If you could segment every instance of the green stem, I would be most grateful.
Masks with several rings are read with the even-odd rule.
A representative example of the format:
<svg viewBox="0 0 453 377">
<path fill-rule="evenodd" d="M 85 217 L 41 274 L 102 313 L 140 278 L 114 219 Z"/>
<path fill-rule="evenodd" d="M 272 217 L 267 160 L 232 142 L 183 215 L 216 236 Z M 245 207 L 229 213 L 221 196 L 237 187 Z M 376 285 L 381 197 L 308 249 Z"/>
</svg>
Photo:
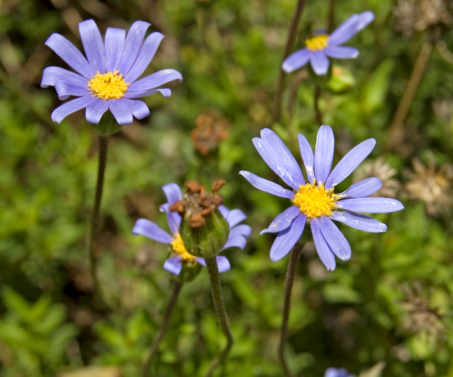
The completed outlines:
<svg viewBox="0 0 453 377">
<path fill-rule="evenodd" d="M 334 24 L 336 0 L 329 0 L 329 4 L 327 22 L 327 32 L 330 33 L 332 32 Z"/>
<path fill-rule="evenodd" d="M 323 125 L 323 118 L 321 110 L 319 105 L 321 93 L 321 87 L 318 85 L 316 85 L 314 91 L 314 111 L 315 109 L 316 120 L 319 126 Z"/>
<path fill-rule="evenodd" d="M 299 0 L 292 18 L 286 43 L 282 59 L 282 63 L 280 65 L 279 75 L 277 84 L 277 88 L 275 98 L 273 116 L 273 120 L 275 121 L 279 119 L 281 114 L 282 99 L 284 84 L 285 73 L 281 67 L 283 62 L 289 54 L 295 39 L 298 24 L 300 20 L 303 9 L 305 4 L 305 0 Z"/>
<path fill-rule="evenodd" d="M 233 338 L 227 314 L 224 303 L 216 257 L 215 257 L 205 259 L 208 270 L 211 286 L 212 295 L 215 309 L 219 323 L 224 334 L 227 339 L 227 344 L 219 355 L 211 363 L 204 377 L 209 377 L 217 367 L 223 363 L 231 349 L 233 344 Z"/>
<path fill-rule="evenodd" d="M 281 332 L 280 341 L 278 349 L 278 353 L 281 365 L 286 377 L 292 377 L 292 375 L 287 364 L 284 351 L 285 346 L 287 338 L 288 323 L 289 319 L 292 289 L 297 268 L 298 262 L 300 258 L 304 245 L 299 246 L 296 244 L 292 251 L 291 256 L 287 271 L 285 283 L 284 297 L 283 314 L 281 328 Z"/>
<path fill-rule="evenodd" d="M 90 233 L 87 246 L 90 265 L 90 273 L 93 280 L 95 294 L 100 298 L 99 283 L 97 273 L 97 260 L 94 249 L 95 240 L 98 230 L 99 230 L 100 216 L 99 216 L 103 190 L 105 170 L 107 161 L 108 145 L 109 137 L 98 136 L 99 146 L 97 179 L 95 197 L 92 214 L 91 221 Z"/>
<path fill-rule="evenodd" d="M 150 348 L 150 352 L 146 361 L 143 368 L 143 373 L 144 377 L 150 377 L 150 368 L 152 361 L 160 343 L 164 336 L 168 328 L 170 321 L 175 305 L 183 284 L 182 282 L 177 282 L 174 286 L 172 294 L 169 301 L 163 318 L 163 322 L 160 328 L 159 332 L 155 338 Z"/>
</svg>

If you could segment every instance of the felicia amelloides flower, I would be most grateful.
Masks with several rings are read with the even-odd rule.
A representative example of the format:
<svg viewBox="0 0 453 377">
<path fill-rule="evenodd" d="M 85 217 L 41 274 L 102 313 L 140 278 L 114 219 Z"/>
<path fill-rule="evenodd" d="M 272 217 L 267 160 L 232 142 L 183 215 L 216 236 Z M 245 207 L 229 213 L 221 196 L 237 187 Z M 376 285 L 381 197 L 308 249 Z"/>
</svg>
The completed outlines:
<svg viewBox="0 0 453 377">
<path fill-rule="evenodd" d="M 330 63 L 328 58 L 347 59 L 355 58 L 359 55 L 359 51 L 355 48 L 346 46 L 340 46 L 370 23 L 374 19 L 374 15 L 372 11 L 367 11 L 360 14 L 355 14 L 342 23 L 336 30 L 329 35 L 324 32 L 318 32 L 310 38 L 306 39 L 305 43 L 306 47 L 295 52 L 286 58 L 282 65 L 282 69 L 289 73 L 301 67 L 310 62 L 314 72 L 318 75 L 325 75 L 328 71 Z"/>
<path fill-rule="evenodd" d="M 300 149 L 307 175 L 307 183 L 296 160 L 280 138 L 271 129 L 262 129 L 260 138 L 254 138 L 253 142 L 260 155 L 269 166 L 293 190 L 288 190 L 275 183 L 259 177 L 250 172 L 244 171 L 240 172 L 252 185 L 261 190 L 290 200 L 291 206 L 275 218 L 268 228 L 260 233 L 278 233 L 271 248 L 270 257 L 275 261 L 285 257 L 302 235 L 306 223 L 310 224 L 314 242 L 319 256 L 329 271 L 336 268 L 335 256 L 343 260 L 351 258 L 351 246 L 332 220 L 338 221 L 357 229 L 370 232 L 385 232 L 388 226 L 377 220 L 360 214 L 356 212 L 381 213 L 394 212 L 404 208 L 398 200 L 379 197 L 368 197 L 382 188 L 382 182 L 376 177 L 367 178 L 352 185 L 342 193 L 334 193 L 335 187 L 350 175 L 355 169 L 372 151 L 376 143 L 374 139 L 365 140 L 344 156 L 331 172 L 334 150 L 334 136 L 331 128 L 324 125 L 318 130 L 315 154 L 304 135 L 298 135 Z"/>
<path fill-rule="evenodd" d="M 71 100 L 56 108 L 52 113 L 51 117 L 54 122 L 59 123 L 70 114 L 85 108 L 87 121 L 94 124 L 98 124 L 105 111 L 110 110 L 118 124 L 122 125 L 132 123 L 134 117 L 142 119 L 149 115 L 149 108 L 144 102 L 135 99 L 160 92 L 164 97 L 170 97 L 171 89 L 159 87 L 173 80 L 182 80 L 181 74 L 173 69 L 165 69 L 139 79 L 153 58 L 161 41 L 164 36 L 156 31 L 144 39 L 149 23 L 141 21 L 134 22 L 126 35 L 126 30 L 115 28 L 107 28 L 104 41 L 98 28 L 92 19 L 79 23 L 79 30 L 86 57 L 70 42 L 64 37 L 56 33 L 52 34 L 45 43 L 49 47 L 67 63 L 75 72 L 58 67 L 48 67 L 44 69 L 42 78 L 41 87 L 54 86 L 61 101 L 73 96 L 78 98 Z"/>
<path fill-rule="evenodd" d="M 133 235 L 143 235 L 153 240 L 170 245 L 170 256 L 164 263 L 164 269 L 174 275 L 180 275 L 184 267 L 193 268 L 199 265 L 206 266 L 205 258 L 193 255 L 188 251 L 181 235 L 181 228 L 182 216 L 176 211 L 183 201 L 183 196 L 179 187 L 173 182 L 162 187 L 168 201 L 160 207 L 161 211 L 165 212 L 167 216 L 167 221 L 172 234 L 169 234 L 151 221 L 146 219 L 138 219 L 132 231 Z M 218 210 L 225 220 L 229 229 L 226 239 L 219 248 L 219 252 L 231 247 L 235 247 L 244 248 L 251 229 L 248 225 L 240 224 L 246 217 L 244 213 L 238 209 L 229 211 L 224 205 L 219 205 Z M 225 256 L 216 256 L 219 272 L 227 272 L 230 268 L 230 264 L 228 260 Z"/>
</svg>

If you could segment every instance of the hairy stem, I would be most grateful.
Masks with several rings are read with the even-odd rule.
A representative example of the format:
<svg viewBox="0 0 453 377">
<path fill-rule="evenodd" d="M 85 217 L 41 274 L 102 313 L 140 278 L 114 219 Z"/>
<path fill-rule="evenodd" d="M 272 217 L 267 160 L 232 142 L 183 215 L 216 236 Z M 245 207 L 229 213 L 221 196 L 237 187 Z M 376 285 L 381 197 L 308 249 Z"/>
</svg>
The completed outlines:
<svg viewBox="0 0 453 377">
<path fill-rule="evenodd" d="M 224 362 L 233 344 L 233 338 L 227 314 L 224 303 L 216 257 L 215 257 L 205 259 L 206 263 L 208 269 L 214 306 L 220 326 L 227 340 L 227 344 L 219 355 L 211 363 L 204 377 L 210 377 L 215 369 Z"/>
<path fill-rule="evenodd" d="M 316 118 L 316 120 L 319 126 L 323 125 L 323 119 L 322 112 L 321 112 L 319 104 L 321 95 L 321 87 L 318 85 L 316 85 L 314 91 L 314 107 Z"/>
<path fill-rule="evenodd" d="M 291 296 L 295 275 L 297 268 L 298 262 L 300 258 L 304 245 L 296 245 L 292 251 L 290 260 L 287 271 L 285 283 L 284 296 L 283 314 L 281 328 L 281 332 L 280 341 L 278 349 L 278 353 L 281 365 L 283 370 L 286 377 L 292 377 L 292 375 L 287 364 L 284 351 L 285 346 L 287 338 L 288 323 L 289 319 L 291 300 Z"/>
<path fill-rule="evenodd" d="M 103 190 L 105 170 L 107 161 L 108 145 L 108 137 L 99 136 L 98 138 L 99 144 L 98 167 L 96 189 L 91 221 L 91 225 L 87 248 L 90 265 L 90 273 L 93 280 L 95 294 L 99 297 L 101 297 L 99 289 L 99 283 L 97 275 L 97 259 L 94 250 L 95 239 L 99 228 L 100 216 L 99 216 Z"/>
<path fill-rule="evenodd" d="M 400 144 L 404 135 L 404 122 L 414 98 L 427 64 L 433 48 L 432 44 L 428 42 L 425 42 L 422 47 L 416 61 L 408 83 L 400 103 L 389 128 L 388 137 L 385 145 L 387 149 L 392 149 Z"/>
<path fill-rule="evenodd" d="M 163 318 L 163 322 L 156 337 L 154 339 L 151 345 L 149 354 L 147 359 L 143 367 L 143 377 L 151 377 L 150 368 L 152 361 L 160 343 L 164 336 L 168 328 L 170 321 L 175 305 L 183 284 L 182 282 L 177 282 L 175 284 Z"/>
<path fill-rule="evenodd" d="M 305 0 L 298 0 L 296 8 L 292 18 L 289 30 L 288 36 L 283 54 L 282 61 L 283 62 L 289 54 L 292 46 L 294 42 L 297 30 L 298 24 L 300 20 L 305 3 Z M 280 64 L 279 76 L 278 79 L 273 112 L 273 120 L 275 121 L 279 119 L 281 114 L 282 100 L 283 91 L 284 87 L 284 83 L 285 73 L 281 67 L 282 64 Z"/>
</svg>

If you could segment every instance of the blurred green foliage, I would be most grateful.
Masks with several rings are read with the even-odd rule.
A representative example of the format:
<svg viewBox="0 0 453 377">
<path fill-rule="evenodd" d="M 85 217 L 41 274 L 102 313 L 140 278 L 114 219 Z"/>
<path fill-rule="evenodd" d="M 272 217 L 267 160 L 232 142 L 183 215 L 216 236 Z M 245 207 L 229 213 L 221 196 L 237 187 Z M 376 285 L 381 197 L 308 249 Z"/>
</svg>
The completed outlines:
<svg viewBox="0 0 453 377">
<path fill-rule="evenodd" d="M 221 177 L 228 181 L 222 191 L 227 207 L 243 209 L 253 230 L 246 251 L 227 250 L 232 269 L 221 277 L 235 343 L 227 364 L 216 376 L 281 376 L 277 355 L 284 279 L 288 258 L 274 263 L 267 257 L 274 236 L 258 234 L 289 203 L 254 189 L 237 173 L 242 169 L 278 181 L 250 143 L 263 127 L 272 127 L 285 140 L 300 161 L 295 134 L 302 131 L 313 145 L 318 127 L 313 108 L 313 84 L 307 79 L 298 80 L 298 72 L 286 76 L 282 118 L 272 123 L 277 77 L 295 1 L 281 0 L 117 1 L 3 1 L 0 10 L 0 195 L 0 284 L 0 375 L 5 376 L 54 376 L 90 365 L 118 366 L 124 377 L 140 376 L 143 361 L 158 330 L 173 283 L 162 267 L 168 251 L 165 246 L 130 234 L 136 218 L 148 218 L 166 228 L 165 217 L 157 210 L 164 200 L 161 185 L 195 179 L 208 184 Z M 320 106 L 326 123 L 336 130 L 337 159 L 362 140 L 373 136 L 378 143 L 368 162 L 380 156 L 395 170 L 396 194 L 406 205 L 405 211 L 378 217 L 390 226 L 387 234 L 369 234 L 340 226 L 354 249 L 350 262 L 339 262 L 336 270 L 327 274 L 312 246 L 303 253 L 294 288 L 287 353 L 292 370 L 307 377 L 322 376 L 329 366 L 344 367 L 358 376 L 378 364 L 374 377 L 384 361 L 383 377 L 453 376 L 452 297 L 453 253 L 450 180 L 441 198 L 431 193 L 433 203 L 445 203 L 438 212 L 428 211 L 427 198 L 411 196 L 407 189 L 415 157 L 427 165 L 432 157 L 438 166 L 453 164 L 453 65 L 448 46 L 453 46 L 453 32 L 447 28 L 415 30 L 410 38 L 401 34 L 402 20 L 394 15 L 397 2 L 389 0 L 347 0 L 336 3 L 335 26 L 352 14 L 373 9 L 377 19 L 348 42 L 361 50 L 358 59 L 334 62 L 337 68 L 346 72 L 349 89 L 339 91 L 333 82 L 322 94 Z M 96 252 L 100 261 L 100 281 L 110 307 L 108 311 L 94 298 L 84 248 L 93 197 L 97 164 L 95 135 L 80 111 L 57 125 L 50 122 L 50 113 L 60 103 L 53 89 L 39 89 L 42 70 L 48 65 L 65 66 L 43 43 L 53 31 L 63 34 L 80 47 L 77 22 L 94 18 L 103 32 L 108 25 L 127 29 L 135 19 L 147 20 L 166 36 L 148 72 L 171 67 L 183 73 L 184 81 L 175 87 L 169 100 L 156 95 L 144 99 L 151 109 L 151 117 L 128 126 L 111 138 L 102 209 L 103 220 Z M 195 281 L 183 287 L 169 330 L 159 348 L 153 368 L 154 376 L 200 376 L 224 344 L 211 303 L 208 279 L 204 270 Z M 434 47 L 404 125 L 404 137 L 396 148 L 388 149 L 390 125 L 423 44 L 432 42 Z M 193 133 L 198 117 L 203 114 L 228 123 L 228 136 L 204 156 L 195 147 Z M 293 50 L 302 47 L 311 30 L 326 28 L 329 1 L 307 1 Z M 422 177 L 427 189 L 434 183 Z"/>
</svg>

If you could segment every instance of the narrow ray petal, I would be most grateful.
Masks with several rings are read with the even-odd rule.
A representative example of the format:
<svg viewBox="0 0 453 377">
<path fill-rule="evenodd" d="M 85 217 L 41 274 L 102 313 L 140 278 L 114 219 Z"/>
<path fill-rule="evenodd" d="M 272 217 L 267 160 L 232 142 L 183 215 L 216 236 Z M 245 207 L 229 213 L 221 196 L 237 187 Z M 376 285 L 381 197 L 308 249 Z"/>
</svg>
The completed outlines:
<svg viewBox="0 0 453 377">
<path fill-rule="evenodd" d="M 106 72 L 105 55 L 105 47 L 102 38 L 101 34 L 96 24 L 93 20 L 87 20 L 79 23 L 79 31 L 82 42 L 87 58 L 89 62 L 96 70 L 102 74 Z"/>
<path fill-rule="evenodd" d="M 359 50 L 353 47 L 335 46 L 328 46 L 324 51 L 326 55 L 332 58 L 343 59 L 350 59 L 358 57 L 359 54 Z"/>
<path fill-rule="evenodd" d="M 237 236 L 235 237 L 229 238 L 221 250 L 221 251 L 232 247 L 237 247 L 243 250 L 246 245 L 246 238 L 242 236 Z"/>
<path fill-rule="evenodd" d="M 175 275 L 179 275 L 182 269 L 182 265 L 180 260 L 179 257 L 175 256 L 177 257 L 172 257 L 166 260 L 163 267 L 166 271 Z"/>
<path fill-rule="evenodd" d="M 179 233 L 180 224 L 182 219 L 180 215 L 176 212 L 173 212 L 169 210 L 169 203 L 165 203 L 159 207 L 159 210 L 166 213 L 167 217 L 167 222 L 171 231 L 174 235 Z"/>
<path fill-rule="evenodd" d="M 131 124 L 133 121 L 132 111 L 131 110 L 124 101 L 118 100 L 109 100 L 108 102 L 110 110 L 118 123 L 118 124 L 122 125 Z"/>
<path fill-rule="evenodd" d="M 307 176 L 309 183 L 313 184 L 314 178 L 315 178 L 314 171 L 314 166 L 315 160 L 313 151 L 310 145 L 304 135 L 298 134 L 299 147 L 304 164 L 305 168 L 306 168 Z"/>
<path fill-rule="evenodd" d="M 51 117 L 52 121 L 59 123 L 67 116 L 73 113 L 86 107 L 95 101 L 96 101 L 96 98 L 90 95 L 85 95 L 87 96 L 80 97 L 69 101 L 63 104 L 58 107 L 52 112 Z"/>
<path fill-rule="evenodd" d="M 321 225 L 317 219 L 313 219 L 310 223 L 312 232 L 313 240 L 319 257 L 328 270 L 335 270 L 336 266 L 336 263 L 334 255 L 332 251 L 324 238 L 320 229 Z"/>
<path fill-rule="evenodd" d="M 402 203 L 397 200 L 388 198 L 374 197 L 370 197 L 368 198 L 359 198 L 340 200 L 337 203 L 338 207 L 344 209 L 356 212 L 373 213 L 386 213 L 398 211 L 404 209 Z"/>
<path fill-rule="evenodd" d="M 294 193 L 290 190 L 286 189 L 279 185 L 275 183 L 260 177 L 250 172 L 246 171 L 240 171 L 239 174 L 243 176 L 246 180 L 256 188 L 260 190 L 276 196 L 291 199 L 294 197 Z"/>
<path fill-rule="evenodd" d="M 132 83 L 128 88 L 133 92 L 141 92 L 150 90 L 163 85 L 171 81 L 176 80 L 182 81 L 182 75 L 177 71 L 173 69 L 165 69 L 156 72 Z"/>
<path fill-rule="evenodd" d="M 106 68 L 107 72 L 113 72 L 117 69 L 122 57 L 124 44 L 125 40 L 126 31 L 122 29 L 116 28 L 107 28 L 105 36 L 105 44 L 106 64 Z"/>
<path fill-rule="evenodd" d="M 154 89 L 146 91 L 136 92 L 135 92 L 128 90 L 125 94 L 125 98 L 139 98 L 151 95 L 156 93 L 160 93 L 161 94 L 165 97 L 170 97 L 172 92 L 171 93 L 171 89 L 165 88 L 157 88 L 159 89 Z"/>
<path fill-rule="evenodd" d="M 146 219 L 140 219 L 136 221 L 136 222 L 132 231 L 132 234 L 137 235 L 142 235 L 159 242 L 169 244 L 171 243 L 173 239 L 168 233 L 163 230 L 156 224 Z"/>
<path fill-rule="evenodd" d="M 125 76 L 133 66 L 139 53 L 145 35 L 147 30 L 150 25 L 148 22 L 140 21 L 135 21 L 132 25 L 127 34 L 124 44 L 123 52 L 121 60 L 118 66 L 119 72 Z"/>
<path fill-rule="evenodd" d="M 178 185 L 174 183 L 170 183 L 163 186 L 162 185 L 162 189 L 164 192 L 166 197 L 169 204 L 173 204 L 183 198 L 181 190 Z"/>
<path fill-rule="evenodd" d="M 224 218 L 227 219 L 229 215 L 230 211 L 228 208 L 223 205 L 220 205 L 218 208 Z"/>
<path fill-rule="evenodd" d="M 354 35 L 361 30 L 371 22 L 374 18 L 374 14 L 370 11 L 367 11 L 360 14 L 356 14 L 350 17 L 344 22 L 330 35 L 329 42 L 329 46 L 334 46 L 342 44 L 348 40 Z"/>
<path fill-rule="evenodd" d="M 218 267 L 219 273 L 223 273 L 229 271 L 231 267 L 230 268 L 230 264 L 228 260 L 225 256 L 217 256 L 216 259 Z"/>
<path fill-rule="evenodd" d="M 245 237 L 249 237 L 251 233 L 251 228 L 250 226 L 245 224 L 242 224 L 230 229 L 229 237 L 231 237 L 232 238 L 240 235 Z"/>
<path fill-rule="evenodd" d="M 68 70 L 58 67 L 51 66 L 44 69 L 41 83 L 41 87 L 45 88 L 49 86 L 54 86 L 58 83 L 71 83 L 78 86 L 86 88 L 87 86 L 88 80 L 84 77 L 78 74 Z"/>
<path fill-rule="evenodd" d="M 295 52 L 289 56 L 285 59 L 282 65 L 282 69 L 288 73 L 289 73 L 301 67 L 307 63 L 310 57 L 310 52 L 308 49 L 304 48 Z"/>
<path fill-rule="evenodd" d="M 338 195 L 343 198 L 361 198 L 369 196 L 380 190 L 382 186 L 382 182 L 379 178 L 375 177 L 371 177 L 362 180 L 353 184 L 343 193 Z"/>
<path fill-rule="evenodd" d="M 91 94 L 86 88 L 86 86 L 79 85 L 78 83 L 71 82 L 68 80 L 66 81 L 60 81 L 55 84 L 55 89 L 57 93 L 60 100 L 65 100 L 72 96 L 80 97 Z"/>
<path fill-rule="evenodd" d="M 318 184 L 323 184 L 326 180 L 329 175 L 333 159 L 334 151 L 334 135 L 332 129 L 328 125 L 324 125 L 320 127 L 317 136 L 315 155 L 315 176 Z"/>
<path fill-rule="evenodd" d="M 260 234 L 269 233 L 277 233 L 282 231 L 288 228 L 296 217 L 300 214 L 300 209 L 296 206 L 291 206 L 276 217 L 269 226 L 268 228 L 261 231 Z"/>
<path fill-rule="evenodd" d="M 88 122 L 94 124 L 98 124 L 100 120 L 104 113 L 108 110 L 108 106 L 107 102 L 103 100 L 97 99 L 97 100 L 88 106 L 86 108 L 86 118 Z"/>
<path fill-rule="evenodd" d="M 55 33 L 49 37 L 45 43 L 51 49 L 72 68 L 77 72 L 83 76 L 88 79 L 96 74 L 96 70 L 89 63 L 79 50 L 70 42 L 64 37 L 59 34 Z"/>
<path fill-rule="evenodd" d="M 347 240 L 335 224 L 328 217 L 322 216 L 319 219 L 321 232 L 325 240 L 328 244 L 333 253 L 339 258 L 343 260 L 348 260 L 351 256 L 351 248 Z"/>
<path fill-rule="evenodd" d="M 155 32 L 148 36 L 142 46 L 135 62 L 133 66 L 130 70 L 125 77 L 126 82 L 134 82 L 146 69 L 153 58 L 156 52 L 161 41 L 164 37 L 164 35 L 158 32 Z"/>
<path fill-rule="evenodd" d="M 314 72 L 318 75 L 325 75 L 328 71 L 330 63 L 329 59 L 326 56 L 323 51 L 313 51 L 310 55 L 310 62 Z"/>
<path fill-rule="evenodd" d="M 364 215 L 348 212 L 344 212 L 334 211 L 330 216 L 331 219 L 341 222 L 353 228 L 364 231 L 374 233 L 379 233 L 387 231 L 387 225 L 377 220 Z"/>
<path fill-rule="evenodd" d="M 272 261 L 276 261 L 281 259 L 287 255 L 300 238 L 302 235 L 306 221 L 306 216 L 301 213 L 293 222 L 290 227 L 279 233 L 276 238 L 271 248 L 270 253 L 270 257 Z"/>
<path fill-rule="evenodd" d="M 325 185 L 327 190 L 335 186 L 340 183 L 350 175 L 358 166 L 371 152 L 374 148 L 376 144 L 376 139 L 368 139 L 359 144 L 347 153 L 339 162 L 330 174 L 327 180 Z"/>
<path fill-rule="evenodd" d="M 133 116 L 138 119 L 143 119 L 149 115 L 150 111 L 148 107 L 145 102 L 137 100 L 122 99 L 123 103 L 124 101 L 130 109 L 132 113 Z"/>
<path fill-rule="evenodd" d="M 230 211 L 227 218 L 226 219 L 230 227 L 231 229 L 242 221 L 246 219 L 246 215 L 239 209 L 234 209 Z"/>
</svg>

